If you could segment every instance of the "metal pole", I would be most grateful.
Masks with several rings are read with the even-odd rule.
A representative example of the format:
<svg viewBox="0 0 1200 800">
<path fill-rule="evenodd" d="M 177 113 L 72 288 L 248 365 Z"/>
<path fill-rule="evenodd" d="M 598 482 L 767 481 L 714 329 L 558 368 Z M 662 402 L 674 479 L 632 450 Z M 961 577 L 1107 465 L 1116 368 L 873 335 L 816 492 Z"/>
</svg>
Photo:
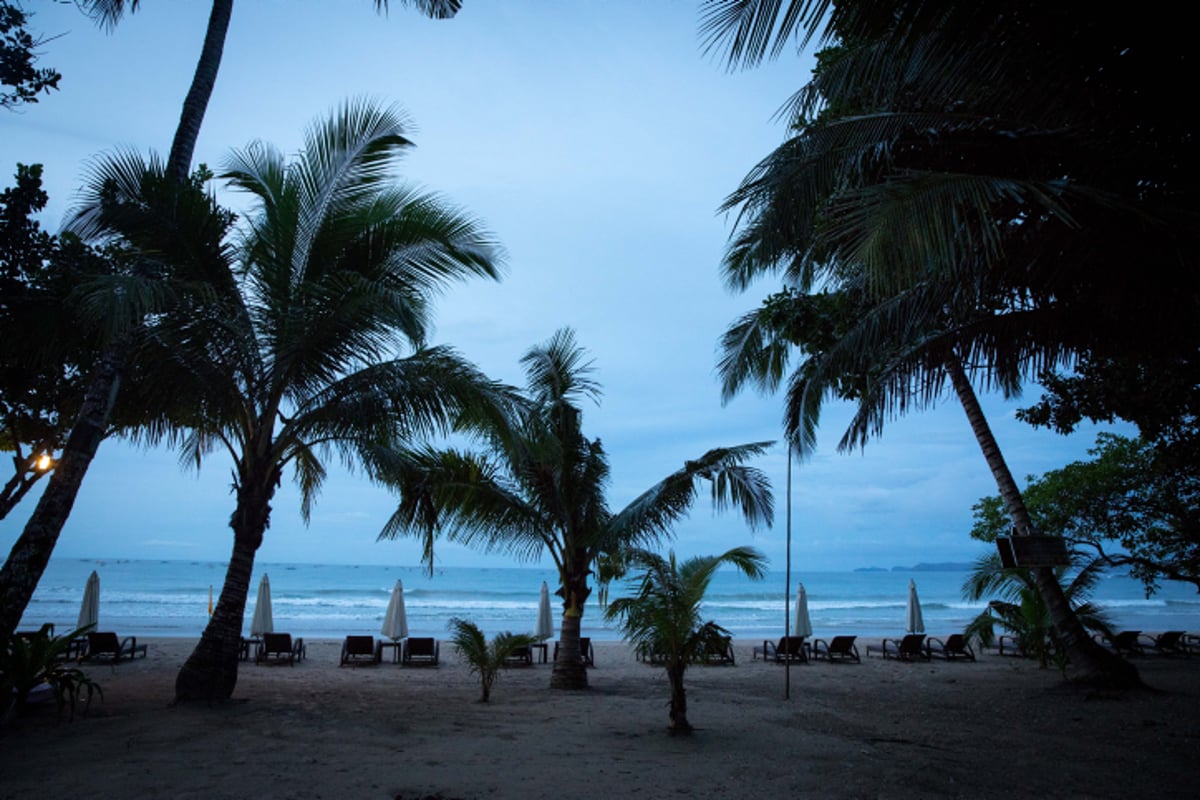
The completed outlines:
<svg viewBox="0 0 1200 800">
<path fill-rule="evenodd" d="M 789 606 L 791 578 L 791 535 L 792 501 L 791 492 L 792 450 L 790 441 L 788 441 L 788 451 L 786 481 L 787 485 L 786 494 L 786 539 L 785 600 L 784 604 L 785 616 L 785 636 L 790 636 L 790 621 Z M 790 699 L 790 667 L 791 661 L 790 657 L 785 660 L 785 685 L 784 700 Z M 790 638 L 788 644 L 788 651 L 790 655 Z"/>
</svg>

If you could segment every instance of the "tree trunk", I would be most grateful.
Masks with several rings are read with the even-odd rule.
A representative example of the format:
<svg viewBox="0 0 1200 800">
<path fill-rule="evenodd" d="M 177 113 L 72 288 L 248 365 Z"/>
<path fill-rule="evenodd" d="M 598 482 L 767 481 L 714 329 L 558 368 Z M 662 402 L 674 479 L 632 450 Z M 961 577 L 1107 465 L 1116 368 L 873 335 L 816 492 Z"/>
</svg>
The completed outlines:
<svg viewBox="0 0 1200 800">
<path fill-rule="evenodd" d="M 687 719 L 687 706 L 686 693 L 684 685 L 684 675 L 687 666 L 686 661 L 680 659 L 678 663 L 667 662 L 667 672 L 671 693 L 669 717 L 669 732 L 673 735 L 689 735 L 693 729 Z"/>
<path fill-rule="evenodd" d="M 6 642 L 18 625 L 45 569 L 79 492 L 81 485 L 106 429 L 126 365 L 130 343 L 126 336 L 119 336 L 108 345 L 92 376 L 79 414 L 52 475 L 28 522 L 13 546 L 0 574 L 0 643 Z"/>
<path fill-rule="evenodd" d="M 1082 682 L 1103 686 L 1123 688 L 1140 685 L 1139 674 L 1133 665 L 1105 649 L 1089 636 L 1075 614 L 1051 567 L 1038 567 L 1034 571 L 1037 588 L 1048 610 L 1059 641 L 1066 649 L 1075 677 Z M 1019 490 L 1008 468 L 964 369 L 960 361 L 947 361 L 946 367 L 953 386 L 996 482 L 1017 535 L 1030 535 L 1033 530 L 1032 521 Z"/>
<path fill-rule="evenodd" d="M 230 699 L 237 683 L 241 634 L 255 556 L 269 523 L 270 507 L 280 469 L 263 467 L 243 478 L 238 490 L 238 505 L 230 521 L 234 532 L 234 547 L 217 605 L 197 645 L 177 675 L 175 703 L 202 701 L 210 703 Z M 265 472 L 270 472 L 266 478 L 259 477 Z"/>
<path fill-rule="evenodd" d="M 190 88 L 184 102 L 180 118 L 168 158 L 167 175 L 177 182 L 183 182 L 187 178 L 199 133 L 216 80 L 223 54 L 223 48 L 232 12 L 233 0 L 214 0 L 202 49 Z"/>
<path fill-rule="evenodd" d="M 561 620 L 560 635 L 552 671 L 551 689 L 583 690 L 588 688 L 587 668 L 583 662 L 580 645 L 581 613 L 572 608 L 565 612 Z"/>
<path fill-rule="evenodd" d="M 47 474 L 47 470 L 41 470 L 36 467 L 37 460 L 42 456 L 36 451 L 24 457 L 14 457 L 14 476 L 5 484 L 4 488 L 0 493 L 0 520 L 4 520 L 11 511 L 28 493 L 39 480 Z"/>
</svg>

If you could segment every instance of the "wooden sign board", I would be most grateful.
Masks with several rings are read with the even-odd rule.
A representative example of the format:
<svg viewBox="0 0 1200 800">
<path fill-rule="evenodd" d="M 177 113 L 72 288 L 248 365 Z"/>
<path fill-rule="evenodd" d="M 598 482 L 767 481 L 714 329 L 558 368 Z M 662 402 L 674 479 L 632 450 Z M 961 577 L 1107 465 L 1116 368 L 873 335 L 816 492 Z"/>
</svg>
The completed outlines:
<svg viewBox="0 0 1200 800">
<path fill-rule="evenodd" d="M 1004 568 L 1016 568 L 1070 566 L 1070 559 L 1065 540 L 1061 537 L 1040 535 L 1024 535 L 1008 537 L 997 537 L 996 544 Z"/>
</svg>

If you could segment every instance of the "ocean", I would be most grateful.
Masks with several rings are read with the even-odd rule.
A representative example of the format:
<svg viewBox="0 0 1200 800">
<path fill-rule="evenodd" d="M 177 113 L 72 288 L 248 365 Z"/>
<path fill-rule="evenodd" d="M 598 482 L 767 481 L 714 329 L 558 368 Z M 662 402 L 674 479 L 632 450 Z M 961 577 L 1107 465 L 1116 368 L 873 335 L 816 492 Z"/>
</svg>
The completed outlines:
<svg viewBox="0 0 1200 800">
<path fill-rule="evenodd" d="M 489 636 L 502 631 L 533 632 L 541 583 L 557 588 L 553 569 L 439 567 L 431 577 L 417 566 L 282 564 L 256 564 L 246 608 L 244 632 L 248 634 L 261 575 L 269 575 L 275 630 L 314 639 L 339 639 L 350 634 L 379 634 L 391 591 L 397 579 L 402 580 L 410 635 L 444 637 L 451 616 L 472 620 Z M 100 628 L 127 636 L 196 638 L 207 622 L 210 586 L 216 603 L 226 568 L 222 562 L 81 559 L 51 559 L 21 623 L 24 630 L 52 621 L 60 634 L 75 628 L 86 580 L 93 569 L 100 576 Z M 961 630 L 985 605 L 962 600 L 965 571 L 792 572 L 792 587 L 804 583 L 816 638 L 845 633 L 871 637 L 903 635 L 909 579 L 916 582 L 927 633 L 938 637 Z M 722 571 L 712 580 L 702 614 L 731 631 L 735 638 L 752 640 L 782 636 L 791 602 L 786 596 L 783 571 L 771 572 L 764 581 L 751 581 L 735 571 Z M 1108 611 L 1117 629 L 1200 631 L 1200 596 L 1186 584 L 1167 584 L 1154 596 L 1146 599 L 1140 583 L 1123 576 L 1109 576 L 1092 599 Z M 605 622 L 594 590 L 583 617 L 583 634 L 599 640 L 620 640 L 620 631 Z M 627 589 L 619 582 L 609 592 L 615 599 Z M 557 634 L 558 599 L 552 595 Z"/>
</svg>

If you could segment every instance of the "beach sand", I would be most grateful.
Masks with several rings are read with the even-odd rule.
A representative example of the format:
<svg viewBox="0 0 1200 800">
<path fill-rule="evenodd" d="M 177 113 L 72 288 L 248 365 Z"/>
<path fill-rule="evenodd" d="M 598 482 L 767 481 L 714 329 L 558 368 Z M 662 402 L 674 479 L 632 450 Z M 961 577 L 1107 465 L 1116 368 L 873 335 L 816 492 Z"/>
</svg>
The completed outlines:
<svg viewBox="0 0 1200 800">
<path fill-rule="evenodd" d="M 380 666 L 339 668 L 340 641 L 309 641 L 307 660 L 293 667 L 242 664 L 234 700 L 217 705 L 170 706 L 176 672 L 195 642 L 178 639 L 149 640 L 149 657 L 116 665 L 86 666 L 105 693 L 86 716 L 60 720 L 53 707 L 39 708 L 0 734 L 0 798 L 463 798 L 703 798 L 1196 797 L 1200 791 L 1200 658 L 1138 657 L 1143 679 L 1159 691 L 1095 694 L 1065 685 L 1058 673 L 1021 659 L 983 653 L 977 662 L 901 663 L 864 655 L 861 664 L 781 665 L 751 660 L 752 641 L 737 643 L 737 666 L 695 666 L 686 675 L 692 737 L 666 734 L 668 690 L 663 669 L 638 662 L 623 642 L 596 642 L 596 668 L 589 670 L 590 689 L 578 693 L 550 690 L 550 665 L 506 669 L 499 677 L 489 704 L 479 703 L 480 684 L 445 641 L 437 668 Z"/>
</svg>

